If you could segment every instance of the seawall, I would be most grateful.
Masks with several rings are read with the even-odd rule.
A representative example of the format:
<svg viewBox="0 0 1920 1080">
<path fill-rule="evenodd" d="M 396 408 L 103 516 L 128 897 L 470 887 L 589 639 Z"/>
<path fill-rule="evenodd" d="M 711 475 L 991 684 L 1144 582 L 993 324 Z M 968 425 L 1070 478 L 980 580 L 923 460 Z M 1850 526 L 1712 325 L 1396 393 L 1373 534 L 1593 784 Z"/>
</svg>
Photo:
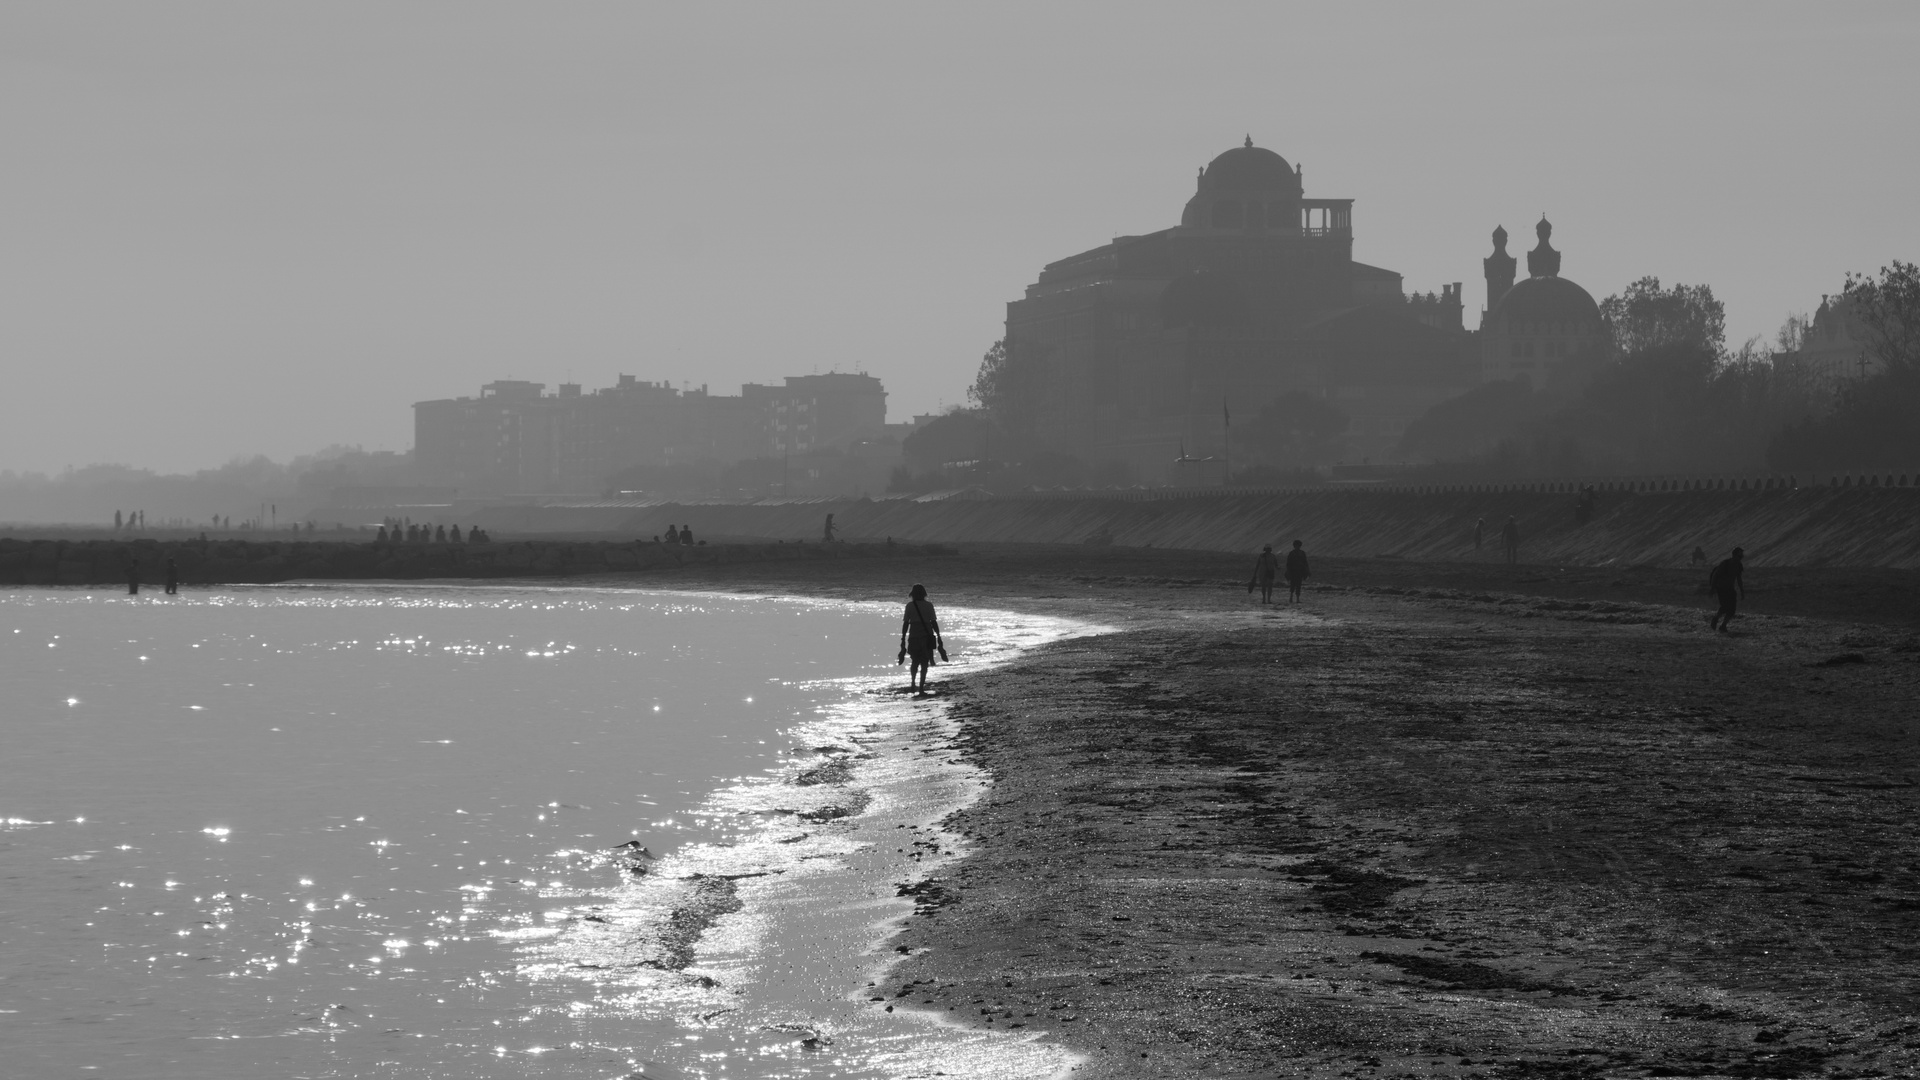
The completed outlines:
<svg viewBox="0 0 1920 1080">
<path fill-rule="evenodd" d="M 1817 487 L 1750 490 L 1616 491 L 1601 493 L 1589 521 L 1576 522 L 1572 494 L 1533 490 L 1418 492 L 1356 488 L 1272 493 L 1126 493 L 1115 499 L 1088 492 L 1058 497 L 766 501 L 744 504 L 513 508 L 511 522 L 477 517 L 500 541 L 492 544 L 374 544 L 363 541 L 0 539 L 0 584 L 110 584 L 124 582 L 128 557 L 140 559 L 146 583 L 157 583 L 166 558 L 174 556 L 187 582 L 266 582 L 305 578 L 334 579 L 543 576 L 652 571 L 675 566 L 775 560 L 887 557 L 887 537 L 897 542 L 893 554 L 949 553 L 938 546 L 968 543 L 1098 544 L 1244 553 L 1301 539 L 1313 556 L 1428 561 L 1498 560 L 1502 524 L 1512 515 L 1521 534 L 1521 561 L 1531 564 L 1685 566 L 1696 545 L 1714 559 L 1741 545 L 1754 565 L 1920 569 L 1920 487 Z M 648 542 L 670 524 L 691 526 L 705 546 L 682 547 Z M 826 514 L 833 513 L 842 544 L 819 544 Z M 1484 521 L 1482 548 L 1471 543 L 1475 520 Z"/>
<path fill-rule="evenodd" d="M 474 544 L 383 544 L 333 541 L 63 540 L 0 539 L 0 585 L 58 585 L 125 586 L 130 565 L 137 562 L 142 588 L 158 589 L 164 584 L 166 563 L 174 561 L 182 584 L 263 584 L 293 580 L 411 580 L 445 578 L 521 578 L 636 573 L 726 564 L 858 559 L 957 554 L 953 550 L 932 545 L 838 544 L 829 546 L 769 543 L 686 546 L 628 542 L 544 540 Z"/>
<path fill-rule="evenodd" d="M 1816 488 L 1747 490 L 1619 491 L 1600 493 L 1590 521 L 1575 522 L 1573 494 L 1533 490 L 1420 492 L 1347 489 L 1264 494 L 1214 494 L 1144 500 L 1090 497 L 766 502 L 742 505 L 662 504 L 603 516 L 597 527 L 649 538 L 671 524 L 692 525 L 698 537 L 818 540 L 829 512 L 842 538 L 948 544 L 973 542 L 1086 543 L 1247 552 L 1300 539 L 1313 554 L 1335 557 L 1393 557 L 1414 560 L 1456 560 L 1476 557 L 1471 537 L 1476 519 L 1485 521 L 1480 558 L 1497 558 L 1500 529 L 1511 514 L 1521 534 L 1523 563 L 1684 565 L 1697 544 L 1715 559 L 1741 545 L 1755 564 L 1920 568 L 1920 488 Z M 582 531 L 596 524 L 576 510 L 553 523 Z"/>
</svg>

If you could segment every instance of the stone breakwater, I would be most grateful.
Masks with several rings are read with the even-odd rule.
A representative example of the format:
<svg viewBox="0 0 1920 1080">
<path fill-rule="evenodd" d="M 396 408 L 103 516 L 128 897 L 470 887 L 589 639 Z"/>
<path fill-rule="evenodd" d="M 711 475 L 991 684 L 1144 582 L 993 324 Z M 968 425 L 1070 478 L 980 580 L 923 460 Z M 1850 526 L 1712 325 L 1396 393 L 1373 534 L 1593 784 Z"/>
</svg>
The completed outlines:
<svg viewBox="0 0 1920 1080">
<path fill-rule="evenodd" d="M 776 543 L 679 546 L 643 542 L 535 540 L 478 544 L 384 544 L 327 541 L 71 540 L 0 540 L 0 585 L 125 585 L 130 564 L 137 561 L 143 586 L 158 587 L 163 583 L 167 561 L 173 559 L 183 584 L 259 584 L 308 579 L 325 580 L 561 577 L 657 571 L 751 563 L 882 559 L 956 554 L 952 549 L 928 544 Z"/>
</svg>

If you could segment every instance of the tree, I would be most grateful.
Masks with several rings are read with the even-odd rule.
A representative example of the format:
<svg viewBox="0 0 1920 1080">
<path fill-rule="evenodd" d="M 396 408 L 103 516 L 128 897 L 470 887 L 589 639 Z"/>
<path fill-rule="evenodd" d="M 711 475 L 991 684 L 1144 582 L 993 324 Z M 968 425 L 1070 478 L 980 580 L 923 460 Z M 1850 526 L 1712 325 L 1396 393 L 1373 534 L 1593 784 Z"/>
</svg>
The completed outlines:
<svg viewBox="0 0 1920 1080">
<path fill-rule="evenodd" d="M 997 339 L 983 356 L 975 381 L 968 389 L 967 397 L 975 406 L 992 411 L 1005 405 L 1005 400 L 1012 388 L 1006 341 Z"/>
<path fill-rule="evenodd" d="M 1802 313 L 1790 314 L 1776 333 L 1775 342 L 1775 351 L 1784 354 L 1798 353 L 1804 345 L 1810 324 L 1808 317 Z"/>
<path fill-rule="evenodd" d="M 1779 470 L 1879 468 L 1920 460 L 1920 385 L 1920 266 L 1896 261 L 1880 270 L 1879 277 L 1849 274 L 1842 293 L 1843 301 L 1870 331 L 1870 350 L 1881 366 L 1867 377 L 1846 382 L 1831 411 L 1782 430 L 1768 447 L 1768 464 Z"/>
<path fill-rule="evenodd" d="M 1009 338 L 996 342 L 984 355 L 974 382 L 968 391 L 968 399 L 988 413 L 999 426 L 1024 446 L 1040 407 L 1047 359 L 1052 351 L 1050 346 Z"/>
<path fill-rule="evenodd" d="M 951 462 L 976 461 L 986 457 L 991 436 L 988 417 L 982 413 L 955 409 L 920 426 L 906 437 L 902 444 L 902 454 L 908 466 L 921 470 L 936 470 Z"/>
<path fill-rule="evenodd" d="M 1868 275 L 1848 274 L 1842 295 L 1873 335 L 1872 351 L 1888 373 L 1902 379 L 1920 372 L 1920 266 L 1895 260 L 1890 267 L 1882 267 L 1878 281 Z"/>
<path fill-rule="evenodd" d="M 1647 276 L 1632 283 L 1622 292 L 1608 297 L 1598 305 L 1616 348 L 1623 355 L 1683 344 L 1699 346 L 1719 356 L 1725 349 L 1725 320 L 1723 304 L 1714 298 L 1710 286 L 1677 284 L 1665 290 L 1657 277 Z"/>
</svg>

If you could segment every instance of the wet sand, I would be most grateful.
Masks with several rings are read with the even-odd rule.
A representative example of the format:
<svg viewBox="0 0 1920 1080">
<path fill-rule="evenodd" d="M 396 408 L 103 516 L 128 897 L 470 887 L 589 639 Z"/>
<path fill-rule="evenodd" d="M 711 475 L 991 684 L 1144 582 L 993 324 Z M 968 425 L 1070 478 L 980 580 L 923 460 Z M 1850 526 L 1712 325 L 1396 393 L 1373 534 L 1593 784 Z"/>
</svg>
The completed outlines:
<svg viewBox="0 0 1920 1080">
<path fill-rule="evenodd" d="M 948 821 L 972 846 L 913 892 L 920 908 L 893 945 L 910 953 L 879 992 L 891 1003 L 987 1026 L 1035 1031 L 1088 1057 L 1078 1076 L 1896 1076 L 1920 1072 L 1920 865 L 1919 643 L 1912 609 L 1888 608 L 1877 625 L 1826 620 L 1885 572 L 1752 572 L 1751 611 L 1729 636 L 1710 634 L 1690 576 L 1645 575 L 1671 604 L 1622 601 L 1606 572 L 1384 563 L 1324 564 L 1300 607 L 1262 610 L 1244 592 L 1243 559 L 1174 551 L 966 548 L 959 559 L 904 560 L 891 567 L 822 563 L 778 581 L 709 573 L 677 583 L 884 598 L 917 577 L 941 600 L 1092 616 L 1120 632 L 1045 646 L 1007 668 L 947 682 L 965 757 L 995 778 L 987 797 Z"/>
</svg>

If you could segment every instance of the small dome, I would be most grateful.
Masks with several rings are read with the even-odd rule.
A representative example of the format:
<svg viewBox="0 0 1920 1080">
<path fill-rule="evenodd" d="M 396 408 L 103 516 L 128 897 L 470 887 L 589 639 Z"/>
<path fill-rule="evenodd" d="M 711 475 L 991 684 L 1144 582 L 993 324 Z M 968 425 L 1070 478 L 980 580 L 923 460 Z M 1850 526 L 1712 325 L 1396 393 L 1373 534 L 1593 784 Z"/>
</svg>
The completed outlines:
<svg viewBox="0 0 1920 1080">
<path fill-rule="evenodd" d="M 1503 319 L 1510 323 L 1566 323 L 1596 327 L 1602 322 L 1597 303 L 1584 288 L 1565 278 L 1542 276 L 1524 279 L 1515 284 L 1501 297 L 1491 313 L 1491 319 Z"/>
</svg>

